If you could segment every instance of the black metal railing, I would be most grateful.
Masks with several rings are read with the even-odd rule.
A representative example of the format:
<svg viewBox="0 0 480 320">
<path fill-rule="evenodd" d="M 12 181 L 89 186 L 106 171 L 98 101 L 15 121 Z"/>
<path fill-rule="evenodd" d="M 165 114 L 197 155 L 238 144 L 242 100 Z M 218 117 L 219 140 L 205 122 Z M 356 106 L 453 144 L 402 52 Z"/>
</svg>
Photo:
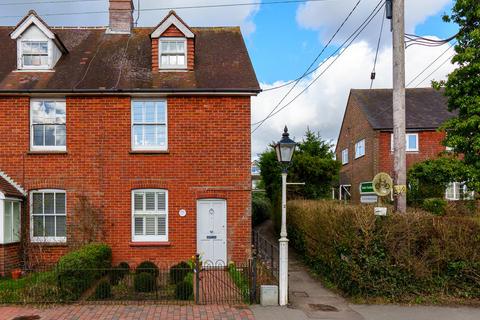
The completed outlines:
<svg viewBox="0 0 480 320">
<path fill-rule="evenodd" d="M 257 258 L 262 264 L 270 273 L 272 277 L 278 280 L 279 264 L 279 249 L 277 245 L 271 242 L 261 235 L 258 230 L 254 230 L 252 234 L 252 241 L 257 254 Z"/>
</svg>

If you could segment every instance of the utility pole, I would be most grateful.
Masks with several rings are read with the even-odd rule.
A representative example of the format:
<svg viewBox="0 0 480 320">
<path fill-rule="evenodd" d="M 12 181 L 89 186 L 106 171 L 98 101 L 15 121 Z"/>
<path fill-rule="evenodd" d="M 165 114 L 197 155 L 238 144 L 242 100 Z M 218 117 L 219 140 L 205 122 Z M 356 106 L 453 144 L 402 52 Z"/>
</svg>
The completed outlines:
<svg viewBox="0 0 480 320">
<path fill-rule="evenodd" d="M 394 172 L 395 210 L 400 213 L 406 213 L 406 138 L 405 133 L 406 129 L 405 116 L 405 43 L 404 36 L 405 32 L 404 11 L 405 9 L 404 0 L 393 0 L 392 13 L 393 45 L 393 128 Z"/>
</svg>

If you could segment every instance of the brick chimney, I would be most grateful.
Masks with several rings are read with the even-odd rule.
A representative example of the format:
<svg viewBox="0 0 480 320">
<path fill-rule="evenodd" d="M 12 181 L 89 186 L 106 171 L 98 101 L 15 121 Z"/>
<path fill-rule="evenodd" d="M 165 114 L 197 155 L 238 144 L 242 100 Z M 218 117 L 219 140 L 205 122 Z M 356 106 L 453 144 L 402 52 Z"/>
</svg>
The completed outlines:
<svg viewBox="0 0 480 320">
<path fill-rule="evenodd" d="M 133 24 L 133 14 L 134 6 L 132 0 L 109 0 L 109 28 L 107 29 L 107 33 L 114 34 L 130 34 Z"/>
</svg>

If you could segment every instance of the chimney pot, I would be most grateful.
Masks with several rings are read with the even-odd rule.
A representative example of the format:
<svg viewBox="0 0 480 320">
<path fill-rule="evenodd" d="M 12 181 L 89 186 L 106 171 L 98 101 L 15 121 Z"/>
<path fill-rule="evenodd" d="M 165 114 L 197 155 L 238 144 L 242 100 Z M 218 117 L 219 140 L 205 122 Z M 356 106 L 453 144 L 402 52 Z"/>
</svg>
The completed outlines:
<svg viewBox="0 0 480 320">
<path fill-rule="evenodd" d="M 133 14 L 134 6 L 132 0 L 109 0 L 109 28 L 107 29 L 107 33 L 114 34 L 130 34 L 133 26 Z"/>
</svg>

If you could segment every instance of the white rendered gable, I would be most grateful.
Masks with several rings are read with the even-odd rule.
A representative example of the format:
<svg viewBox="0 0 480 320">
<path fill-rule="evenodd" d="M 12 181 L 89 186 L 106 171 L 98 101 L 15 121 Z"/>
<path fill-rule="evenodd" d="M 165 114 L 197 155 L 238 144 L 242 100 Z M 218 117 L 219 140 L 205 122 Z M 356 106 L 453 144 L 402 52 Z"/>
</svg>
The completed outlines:
<svg viewBox="0 0 480 320">
<path fill-rule="evenodd" d="M 194 38 L 194 35 L 190 29 L 181 21 L 173 14 L 170 14 L 170 15 L 164 22 L 159 25 L 151 35 L 151 38 L 159 38 L 172 24 L 176 27 L 183 33 L 186 38 Z"/>
</svg>

